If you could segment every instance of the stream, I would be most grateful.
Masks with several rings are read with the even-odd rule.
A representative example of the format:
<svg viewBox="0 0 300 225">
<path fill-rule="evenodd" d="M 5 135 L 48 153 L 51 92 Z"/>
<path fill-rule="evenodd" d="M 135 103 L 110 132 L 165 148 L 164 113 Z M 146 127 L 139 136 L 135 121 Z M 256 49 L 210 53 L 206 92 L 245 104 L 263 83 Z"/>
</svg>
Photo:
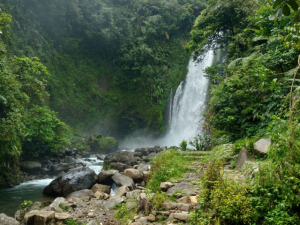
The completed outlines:
<svg viewBox="0 0 300 225">
<path fill-rule="evenodd" d="M 0 189 L 0 213 L 4 213 L 9 216 L 14 216 L 15 212 L 19 209 L 21 203 L 22 203 L 26 200 L 30 200 L 33 202 L 37 201 L 41 202 L 55 199 L 52 197 L 46 196 L 42 194 L 43 190 L 54 178 L 50 179 L 33 180 L 22 183 L 12 188 Z M 85 159 L 79 159 L 79 161 L 84 162 L 86 166 L 95 171 L 97 175 L 102 169 L 103 161 L 96 158 L 92 156 L 92 157 Z M 116 191 L 112 189 L 112 195 Z"/>
</svg>

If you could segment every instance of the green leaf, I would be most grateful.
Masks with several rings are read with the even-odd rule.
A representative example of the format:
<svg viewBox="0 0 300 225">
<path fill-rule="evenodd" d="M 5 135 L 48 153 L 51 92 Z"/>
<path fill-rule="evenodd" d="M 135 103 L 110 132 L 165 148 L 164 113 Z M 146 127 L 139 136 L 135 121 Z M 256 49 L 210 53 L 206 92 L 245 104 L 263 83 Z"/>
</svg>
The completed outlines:
<svg viewBox="0 0 300 225">
<path fill-rule="evenodd" d="M 289 4 L 294 11 L 297 11 L 299 7 L 298 3 L 294 0 L 290 0 L 286 3 Z"/>
<path fill-rule="evenodd" d="M 288 5 L 286 3 L 283 7 L 283 11 L 282 11 L 285 16 L 291 15 L 290 14 L 290 9 Z"/>
<path fill-rule="evenodd" d="M 274 2 L 273 7 L 274 9 L 278 7 L 284 0 L 278 0 Z"/>
</svg>

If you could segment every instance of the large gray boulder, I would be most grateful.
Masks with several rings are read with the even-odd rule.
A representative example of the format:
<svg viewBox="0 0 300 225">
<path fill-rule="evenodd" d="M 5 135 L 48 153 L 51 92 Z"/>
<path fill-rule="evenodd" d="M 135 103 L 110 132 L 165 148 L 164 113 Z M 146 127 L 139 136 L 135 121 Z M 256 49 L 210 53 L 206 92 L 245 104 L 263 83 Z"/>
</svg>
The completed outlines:
<svg viewBox="0 0 300 225">
<path fill-rule="evenodd" d="M 267 151 L 269 147 L 271 144 L 271 140 L 269 139 L 262 139 L 258 140 L 256 143 L 255 141 L 254 148 L 255 153 L 256 153 L 260 155 L 266 155 L 267 153 Z"/>
<path fill-rule="evenodd" d="M 11 217 L 9 217 L 6 215 L 2 213 L 0 215 L 0 225 L 19 225 L 19 222 L 15 219 Z"/>
<path fill-rule="evenodd" d="M 41 163 L 34 161 L 23 161 L 25 162 L 21 162 L 20 165 L 21 171 L 22 171 L 32 174 L 40 173 L 42 171 L 42 167 Z"/>
<path fill-rule="evenodd" d="M 66 173 L 52 181 L 49 185 L 44 188 L 43 193 L 47 195 L 60 197 L 64 197 L 73 192 L 85 189 L 89 189 L 90 188 L 95 184 L 97 180 L 97 176 L 94 171 L 88 168 L 81 167 L 70 170 L 68 173 Z"/>
<path fill-rule="evenodd" d="M 126 169 L 130 168 L 136 164 L 137 164 L 137 162 L 134 156 L 134 153 L 130 151 L 119 151 L 106 155 L 106 156 L 104 160 L 103 169 L 106 170 L 109 168 L 111 169 L 115 169 L 121 172 L 122 172 Z"/>
<path fill-rule="evenodd" d="M 99 173 L 98 178 L 98 182 L 102 184 L 105 184 L 110 185 L 114 182 L 113 181 L 111 177 L 115 174 L 119 172 L 118 170 L 103 170 Z"/>
<path fill-rule="evenodd" d="M 237 157 L 236 168 L 237 169 L 238 169 L 242 168 L 246 161 L 255 161 L 255 158 L 248 152 L 246 148 L 243 147 L 239 153 Z"/>
<path fill-rule="evenodd" d="M 135 185 L 133 179 L 127 176 L 123 175 L 119 173 L 116 173 L 116 174 L 112 176 L 112 178 L 114 182 L 115 183 L 119 186 L 121 187 L 122 186 L 127 186 L 131 191 L 135 189 Z"/>
</svg>

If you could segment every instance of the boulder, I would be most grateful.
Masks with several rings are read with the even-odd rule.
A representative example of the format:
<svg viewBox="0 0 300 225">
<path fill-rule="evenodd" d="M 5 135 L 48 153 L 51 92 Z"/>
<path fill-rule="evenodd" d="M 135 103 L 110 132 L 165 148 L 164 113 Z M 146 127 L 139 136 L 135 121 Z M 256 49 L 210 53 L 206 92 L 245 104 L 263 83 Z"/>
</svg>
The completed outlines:
<svg viewBox="0 0 300 225">
<path fill-rule="evenodd" d="M 196 195 L 196 192 L 194 191 L 197 187 L 197 186 L 187 182 L 181 182 L 170 188 L 169 187 L 168 191 L 165 193 L 170 196 L 174 193 L 173 192 L 177 191 L 181 191 L 186 194 L 189 195 L 194 195 L 192 196 Z"/>
<path fill-rule="evenodd" d="M 76 191 L 70 194 L 65 198 L 67 199 L 78 198 L 82 199 L 81 198 L 86 196 L 91 197 L 92 197 L 93 193 L 92 191 L 88 189 L 83 189 L 85 190 Z"/>
<path fill-rule="evenodd" d="M 99 184 L 95 184 L 92 188 L 91 191 L 92 189 L 93 193 L 100 192 L 107 193 L 105 194 L 110 194 L 110 187 L 106 185 Z"/>
<path fill-rule="evenodd" d="M 99 173 L 98 178 L 98 182 L 102 184 L 105 184 L 110 185 L 114 182 L 113 181 L 111 178 L 114 174 L 120 172 L 117 170 L 103 170 Z"/>
<path fill-rule="evenodd" d="M 55 213 L 54 211 L 43 211 L 33 210 L 35 211 L 31 211 L 25 214 L 24 219 L 23 221 L 25 225 L 47 225 L 50 220 L 54 219 Z"/>
<path fill-rule="evenodd" d="M 3 225 L 19 225 L 20 223 L 15 219 L 11 217 L 9 217 L 5 214 L 1 213 L 0 216 L 0 224 Z"/>
<path fill-rule="evenodd" d="M 271 144 L 271 140 L 269 139 L 262 139 L 258 140 L 256 143 L 255 141 L 254 148 L 255 153 L 256 153 L 260 155 L 266 155 L 267 153 L 267 151 L 269 147 Z"/>
<path fill-rule="evenodd" d="M 112 198 L 105 202 L 103 206 L 105 210 L 106 209 L 107 210 L 112 208 L 116 206 L 116 205 L 121 203 L 124 202 L 123 198 L 119 197 L 116 197 Z"/>
<path fill-rule="evenodd" d="M 134 156 L 133 152 L 129 151 L 119 151 L 106 155 L 106 156 L 104 160 L 104 164 L 103 169 L 105 170 L 109 168 L 115 169 L 121 171 L 119 172 L 123 172 L 126 169 L 130 168 L 136 164 L 137 162 Z"/>
<path fill-rule="evenodd" d="M 73 169 L 52 181 L 49 185 L 44 188 L 43 193 L 44 194 L 52 196 L 60 196 L 64 197 L 68 195 L 73 192 L 85 189 L 89 189 L 90 188 L 96 183 L 96 179 L 97 177 L 94 171 L 88 168 L 85 168 L 81 167 L 79 168 Z"/>
<path fill-rule="evenodd" d="M 28 172 L 26 173 L 32 174 L 36 174 L 41 172 L 42 171 L 42 167 L 41 163 L 34 161 L 25 161 L 20 163 L 20 167 L 21 171 Z"/>
<path fill-rule="evenodd" d="M 145 212 L 145 214 L 149 214 L 147 213 L 151 212 L 152 206 L 151 202 L 148 199 L 145 193 L 141 193 L 137 199 L 138 212 Z"/>
<path fill-rule="evenodd" d="M 133 190 L 135 189 L 135 185 L 133 179 L 127 176 L 123 175 L 119 173 L 117 173 L 112 176 L 113 181 L 119 186 L 126 186 L 130 189 L 128 190 Z"/>
<path fill-rule="evenodd" d="M 118 188 L 114 197 L 120 197 L 124 196 L 129 192 L 129 188 L 126 186 L 120 186 L 122 187 Z"/>
<path fill-rule="evenodd" d="M 237 157 L 236 168 L 236 169 L 240 169 L 244 165 L 246 161 L 255 161 L 255 158 L 248 152 L 246 148 L 243 147 L 240 151 Z"/>
<path fill-rule="evenodd" d="M 56 164 L 52 166 L 51 165 L 50 172 L 50 173 L 56 175 L 60 173 L 61 172 L 66 172 L 73 167 L 71 166 L 73 165 L 71 165 L 67 163 L 59 163 L 61 164 Z"/>
<path fill-rule="evenodd" d="M 143 173 L 142 173 L 139 171 L 135 169 L 127 169 L 124 171 L 124 175 L 125 175 L 131 178 L 135 181 L 138 182 L 143 181 Z"/>
</svg>

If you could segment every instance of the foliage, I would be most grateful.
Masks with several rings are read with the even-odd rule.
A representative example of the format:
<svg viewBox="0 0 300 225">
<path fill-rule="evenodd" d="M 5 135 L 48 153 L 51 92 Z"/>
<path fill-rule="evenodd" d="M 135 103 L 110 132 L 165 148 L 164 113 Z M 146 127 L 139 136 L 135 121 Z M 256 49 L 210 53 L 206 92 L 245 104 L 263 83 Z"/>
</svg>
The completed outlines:
<svg viewBox="0 0 300 225">
<path fill-rule="evenodd" d="M 180 147 L 182 151 L 186 151 L 187 149 L 187 141 L 186 140 L 182 140 L 180 144 Z"/>
<path fill-rule="evenodd" d="M 140 0 L 118 1 L 100 0 L 84 1 L 72 0 L 63 3 L 57 0 L 49 1 L 42 0 L 37 2 L 33 0 L 24 1 L 12 0 L 3 0 L 3 7 L 13 16 L 14 20 L 10 32 L 4 34 L 5 40 L 10 46 L 10 54 L 20 56 L 24 55 L 38 56 L 51 72 L 48 88 L 50 94 L 49 103 L 63 121 L 82 131 L 94 132 L 126 134 L 138 129 L 147 128 L 157 133 L 161 133 L 165 127 L 163 116 L 167 97 L 171 89 L 175 89 L 185 76 L 189 55 L 182 48 L 188 38 L 187 34 L 199 12 L 204 9 L 206 5 L 204 0 L 192 0 L 176 1 L 160 0 L 148 1 Z"/>
<path fill-rule="evenodd" d="M 154 210 L 161 211 L 159 210 L 163 210 L 163 203 L 167 198 L 167 196 L 165 192 L 160 192 L 156 191 L 156 192 L 150 199 L 151 203 L 152 202 Z"/>
<path fill-rule="evenodd" d="M 200 209 L 195 211 L 191 217 L 194 224 L 197 222 L 200 224 L 213 221 L 218 222 L 222 221 L 222 223 L 227 224 L 246 224 L 251 222 L 253 218 L 254 210 L 251 204 L 251 199 L 247 196 L 248 188 L 246 185 L 242 185 L 231 180 L 226 180 L 226 178 L 223 178 L 223 163 L 219 160 L 214 161 L 209 163 L 205 171 L 201 180 L 201 187 L 202 191 L 199 196 L 199 203 L 204 207 Z M 209 212 L 215 214 L 215 218 L 213 219 L 209 216 L 205 215 Z"/>
<path fill-rule="evenodd" d="M 57 119 L 55 114 L 48 109 L 44 105 L 48 95 L 46 91 L 46 85 L 49 74 L 45 66 L 41 63 L 37 57 L 10 57 L 1 36 L 0 43 L 0 135 L 0 143 L 1 147 L 0 158 L 0 187 L 17 184 L 20 180 L 20 175 L 18 162 L 23 149 L 25 154 L 38 155 L 40 151 L 56 150 L 60 147 L 65 144 L 65 133 L 63 130 L 67 126 Z M 8 28 L 8 24 L 11 20 L 11 16 L 0 11 L 0 31 L 6 32 Z M 33 149 L 25 148 L 31 140 Z M 46 139 L 48 142 L 48 148 L 43 149 Z M 41 113 L 40 117 L 34 113 L 36 110 Z M 42 124 L 47 126 L 40 127 Z"/>
<path fill-rule="evenodd" d="M 166 150 L 158 154 L 158 156 L 151 159 L 150 163 L 151 165 L 150 174 L 150 178 L 147 184 L 147 188 L 153 191 L 160 191 L 160 183 L 168 181 L 172 178 L 176 178 L 181 177 L 184 173 L 188 171 L 185 167 L 186 162 L 184 158 L 179 156 L 174 149 L 169 149 L 171 150 Z"/>
<path fill-rule="evenodd" d="M 118 148 L 118 142 L 115 138 L 111 137 L 105 137 L 101 134 L 96 133 L 92 135 L 91 135 L 87 138 L 86 143 L 90 148 L 93 152 L 105 154 L 106 153 L 117 150 Z"/>
<path fill-rule="evenodd" d="M 203 135 L 199 135 L 195 137 L 194 138 L 193 140 L 188 143 L 196 149 L 194 150 L 201 151 L 210 151 L 212 148 L 212 139 L 211 135 L 205 134 Z"/>
<path fill-rule="evenodd" d="M 54 112 L 45 107 L 33 106 L 28 112 L 24 120 L 24 125 L 25 123 L 27 133 L 24 139 L 22 147 L 24 157 L 41 157 L 49 155 L 53 153 L 57 153 L 63 147 L 68 146 L 68 141 L 65 136 L 66 136 L 67 129 L 66 125 L 57 118 Z"/>
<path fill-rule="evenodd" d="M 133 210 L 128 210 L 128 209 L 124 203 L 122 203 L 118 205 L 118 209 L 114 214 L 114 218 L 119 222 L 122 224 L 128 224 L 128 222 L 133 220 L 134 216 L 136 215 L 135 210 L 136 212 L 136 208 L 131 209 Z"/>
<path fill-rule="evenodd" d="M 25 211 L 29 211 L 30 208 L 33 204 L 33 202 L 29 200 L 25 200 L 22 204 L 21 202 L 20 209 Z"/>
<path fill-rule="evenodd" d="M 251 0 L 246 2 L 241 0 L 212 0 L 208 2 L 208 6 L 200 15 L 197 19 L 195 23 L 191 32 L 191 39 L 186 47 L 191 51 L 195 51 L 195 57 L 201 56 L 204 52 L 205 53 L 210 49 L 217 48 L 218 45 L 223 45 L 227 43 L 234 35 L 242 30 L 248 22 L 246 17 L 251 13 L 254 8 L 253 6 L 255 1 Z"/>
</svg>

